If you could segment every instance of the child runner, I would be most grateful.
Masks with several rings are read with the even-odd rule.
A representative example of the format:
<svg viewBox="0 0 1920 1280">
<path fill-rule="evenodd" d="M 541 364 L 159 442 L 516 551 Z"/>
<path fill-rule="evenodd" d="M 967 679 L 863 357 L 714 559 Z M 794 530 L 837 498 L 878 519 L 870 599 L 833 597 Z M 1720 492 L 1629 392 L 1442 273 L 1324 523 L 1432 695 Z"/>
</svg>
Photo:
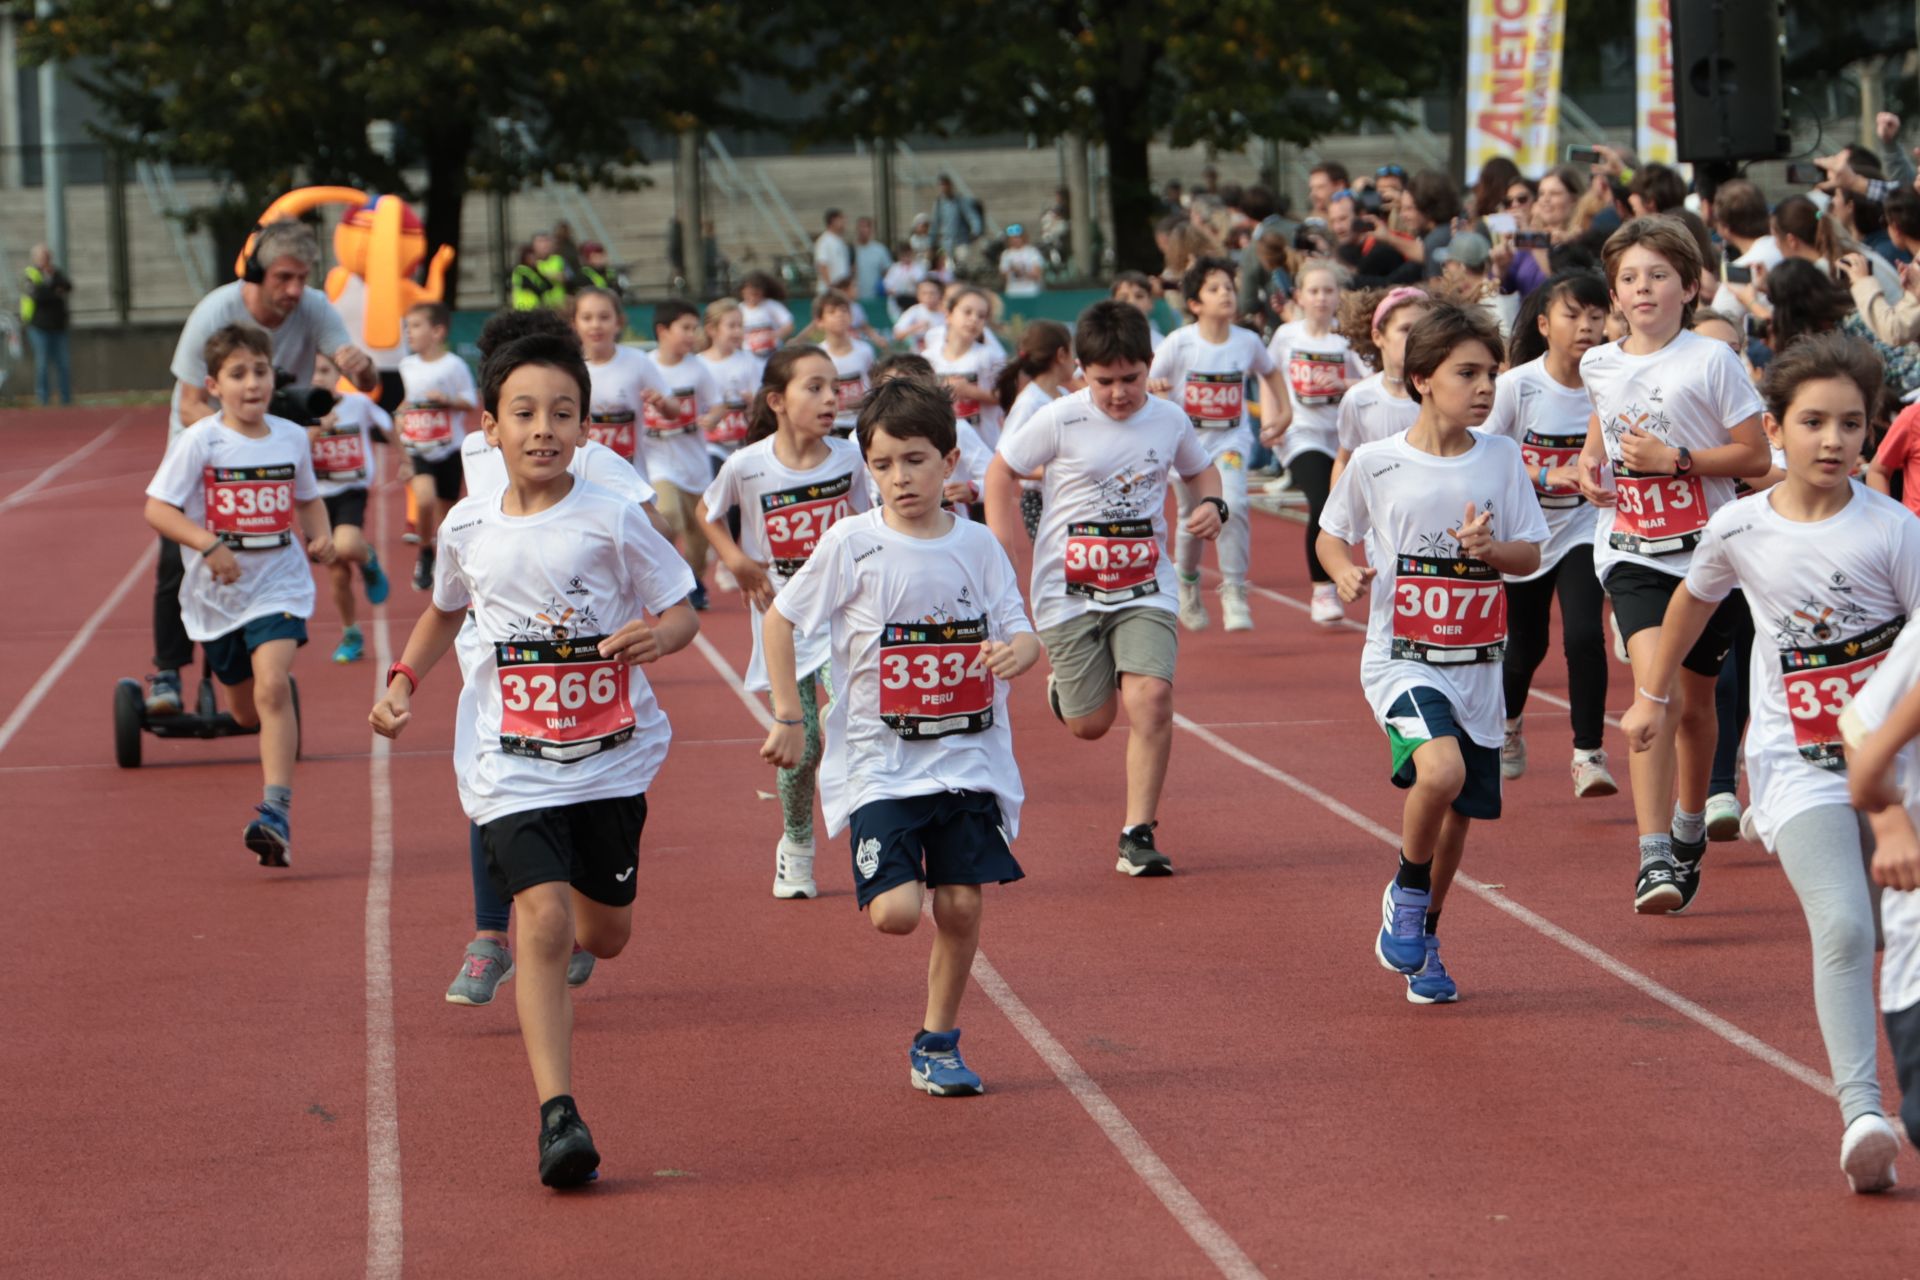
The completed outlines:
<svg viewBox="0 0 1920 1280">
<path fill-rule="evenodd" d="M 654 324 L 658 345 L 652 359 L 672 399 L 645 406 L 643 448 L 648 479 L 657 493 L 661 513 L 682 543 L 683 553 L 696 581 L 690 599 L 695 610 L 704 610 L 709 602 L 703 579 L 708 549 L 703 523 L 694 516 L 694 506 L 711 479 L 703 432 L 719 423 L 727 411 L 721 393 L 705 362 L 693 355 L 703 332 L 698 310 L 682 299 L 667 299 L 654 308 Z"/>
<path fill-rule="evenodd" d="M 915 284 L 916 303 L 903 312 L 895 323 L 892 331 L 895 341 L 910 343 L 914 352 L 924 352 L 926 336 L 931 329 L 945 324 L 944 289 L 940 281 L 931 277 L 924 277 Z"/>
<path fill-rule="evenodd" d="M 859 445 L 833 434 L 838 400 L 833 360 L 817 346 L 786 346 L 767 362 L 764 382 L 754 397 L 748 443 L 726 460 L 697 510 L 722 564 L 732 572 L 749 606 L 754 649 L 745 676 L 745 688 L 756 693 L 770 691 L 761 626 L 773 597 L 799 572 L 834 523 L 870 506 Z M 804 757 L 777 773 L 785 829 L 777 845 L 773 896 L 780 899 L 815 898 L 814 798 L 820 753 L 819 696 L 815 682 L 828 680 L 829 633 L 824 628 L 796 633 L 798 696 L 805 732 Z M 725 520 L 737 509 L 743 513 L 738 540 L 730 533 Z"/>
<path fill-rule="evenodd" d="M 956 418 L 974 426 L 990 449 L 997 443 L 999 412 L 991 389 L 999 362 L 984 341 L 991 305 L 983 291 L 964 287 L 950 297 L 947 326 L 930 336 L 925 354 L 933 368 L 952 393 Z"/>
<path fill-rule="evenodd" d="M 399 371 L 406 395 L 396 415 L 400 439 L 406 453 L 410 475 L 408 483 L 416 508 L 420 547 L 412 579 L 414 590 L 426 591 L 432 584 L 436 531 L 448 508 L 460 497 L 461 473 L 460 448 L 469 428 L 469 414 L 478 410 L 477 393 L 472 373 L 463 359 L 446 349 L 451 312 L 440 302 L 421 302 L 405 313 L 404 331 L 411 354 L 402 359 Z"/>
<path fill-rule="evenodd" d="M 1040 410 L 1065 393 L 1076 368 L 1071 332 L 1061 323 L 1049 320 L 1033 320 L 1025 327 L 1015 358 L 1002 368 L 996 378 L 995 389 L 1005 416 L 1001 445 Z M 1041 478 L 1037 476 L 1021 476 L 1020 514 L 1030 541 L 1036 537 L 1044 503 Z M 984 470 L 979 477 L 984 487 Z"/>
<path fill-rule="evenodd" d="M 1405 976 L 1410 1003 L 1452 1003 L 1459 990 L 1440 959 L 1437 926 L 1473 820 L 1501 816 L 1502 661 L 1507 635 L 1504 575 L 1524 575 L 1536 569 L 1548 529 L 1515 442 L 1473 431 L 1490 413 L 1503 352 L 1497 327 L 1485 310 L 1435 302 L 1406 340 L 1405 371 L 1421 415 L 1407 433 L 1360 445 L 1326 505 L 1317 550 L 1346 602 L 1372 595 L 1360 676 L 1369 705 L 1390 740 L 1393 785 L 1406 789 L 1399 868 L 1384 893 L 1375 953 L 1382 965 Z M 1378 568 L 1355 565 L 1349 548 L 1369 536 Z"/>
<path fill-rule="evenodd" d="M 1882 387 L 1882 363 L 1867 343 L 1837 333 L 1801 338 L 1773 359 L 1766 382 L 1766 435 L 1786 452 L 1787 477 L 1763 495 L 1718 509 L 1692 552 L 1683 590 L 1674 590 L 1634 703 L 1621 725 L 1636 753 L 1650 749 L 1669 711 L 1675 671 L 1736 583 L 1742 588 L 1756 628 L 1752 720 L 1745 744 L 1755 826 L 1780 862 L 1800 900 L 1812 940 L 1815 1005 L 1845 1128 L 1840 1161 L 1855 1193 L 1891 1189 L 1898 1142 L 1881 1109 L 1873 983 L 1876 924 L 1861 817 L 1851 806 L 1840 719 L 1857 688 L 1885 658 L 1908 618 L 1920 613 L 1920 524 L 1900 505 L 1852 480 Z"/>
<path fill-rule="evenodd" d="M 979 940 L 983 885 L 1023 878 L 1008 843 L 1017 833 L 1023 789 L 1013 753 L 1005 684 L 1031 668 L 1041 653 L 1023 609 L 1015 571 L 988 531 L 941 509 L 940 492 L 957 459 L 953 412 L 942 389 L 904 376 L 879 386 L 861 412 L 857 435 L 869 469 L 881 487 L 885 507 L 837 521 L 765 615 L 764 646 L 775 720 L 761 755 L 784 770 L 799 766 L 806 756 L 805 713 L 797 681 L 796 633 L 830 637 L 833 698 L 828 714 L 819 786 L 830 835 L 848 829 L 859 906 L 882 933 L 908 935 L 919 924 L 926 883 L 936 927 L 924 1020 L 909 1049 L 911 1084 L 933 1096 L 963 1096 L 983 1093 L 983 1084 L 960 1056 L 958 1010 Z"/>
<path fill-rule="evenodd" d="M 1276 364 L 1257 334 L 1234 324 L 1238 303 L 1234 266 L 1223 258 L 1196 259 L 1182 278 L 1181 296 L 1193 322 L 1176 329 L 1152 357 L 1149 390 L 1166 395 L 1186 413 L 1218 471 L 1220 492 L 1234 515 L 1224 523 L 1216 544 L 1222 583 L 1219 591 L 1226 631 L 1250 631 L 1254 624 L 1245 598 L 1251 537 L 1247 506 L 1247 460 L 1254 444 L 1246 409 L 1246 383 L 1250 376 L 1260 380 L 1262 404 L 1281 404 L 1285 394 L 1273 377 Z M 1180 624 L 1191 630 L 1203 630 L 1211 623 L 1199 587 L 1200 543 L 1182 527 L 1176 535 Z M 1176 504 L 1183 521 L 1196 503 L 1185 481 L 1175 480 Z"/>
<path fill-rule="evenodd" d="M 836 291 L 828 291 L 820 296 L 815 305 L 815 319 L 823 334 L 821 347 L 835 364 L 838 411 L 834 426 L 835 432 L 844 437 L 851 435 L 856 425 L 859 407 L 869 389 L 869 375 L 875 359 L 873 347 L 852 337 L 853 314 L 850 299 Z"/>
<path fill-rule="evenodd" d="M 1156 354 L 1166 339 L 1153 321 L 1157 298 L 1153 279 L 1144 273 L 1137 271 L 1123 271 L 1116 275 L 1110 287 L 1109 299 L 1123 302 L 1136 308 L 1148 321 L 1152 348 Z"/>
<path fill-rule="evenodd" d="M 1338 445 L 1331 477 L 1336 484 L 1352 453 L 1362 443 L 1405 432 L 1419 416 L 1420 405 L 1407 394 L 1404 367 L 1405 338 L 1432 300 L 1424 290 L 1408 286 L 1352 294 L 1342 306 L 1342 334 L 1348 338 L 1351 350 L 1365 363 L 1380 370 L 1352 386 L 1340 400 L 1336 431 Z"/>
<path fill-rule="evenodd" d="M 709 456 L 715 470 L 746 441 L 750 405 L 761 381 L 764 363 L 742 348 L 744 334 L 739 303 L 724 297 L 709 304 L 705 313 L 706 348 L 699 353 L 719 389 L 725 413 L 705 434 Z"/>
<path fill-rule="evenodd" d="M 353 590 L 352 567 L 360 566 L 369 604 L 379 605 L 388 598 L 390 587 L 373 548 L 362 533 L 368 494 L 374 479 L 373 431 L 378 430 L 384 439 L 391 439 L 393 421 L 369 396 L 355 391 L 340 391 L 333 411 L 319 423 L 307 429 L 315 478 L 326 506 L 336 557 L 327 567 L 332 597 L 343 624 L 343 636 L 332 657 L 336 663 L 358 662 L 364 654 L 364 639 L 357 623 L 357 606 Z M 342 381 L 337 367 L 326 353 L 316 353 L 313 385 L 329 389 Z"/>
<path fill-rule="evenodd" d="M 794 317 L 785 304 L 785 289 L 776 278 L 764 272 L 751 272 L 743 280 L 739 289 L 745 349 L 757 360 L 764 363 L 778 346 L 794 332 Z"/>
<path fill-rule="evenodd" d="M 1582 493 L 1599 509 L 1594 532 L 1594 562 L 1640 685 L 1645 687 L 1668 603 L 1683 580 L 1709 517 L 1735 498 L 1735 477 L 1764 475 L 1769 463 L 1758 392 L 1726 344 L 1688 331 L 1702 270 L 1697 242 L 1681 222 L 1657 215 L 1633 219 L 1609 238 L 1602 253 L 1614 303 L 1632 327 L 1629 337 L 1588 350 L 1579 370 L 1594 409 L 1579 464 Z M 1734 631 L 1735 606 L 1723 602 L 1684 659 L 1675 715 L 1664 718 L 1651 749 L 1633 752 L 1628 766 L 1640 836 L 1634 904 L 1637 913 L 1684 911 L 1697 891 L 1705 843 L 1704 809 L 1716 733 L 1714 689 Z"/>
<path fill-rule="evenodd" d="M 1558 273 L 1530 295 L 1521 312 L 1510 351 L 1513 367 L 1499 379 L 1494 408 L 1483 429 L 1517 441 L 1551 534 L 1536 571 L 1506 578 L 1510 638 L 1504 661 L 1506 730 L 1500 758 L 1503 779 L 1523 777 L 1528 759 L 1522 721 L 1532 679 L 1549 648 L 1553 600 L 1558 594 L 1572 724 L 1572 780 L 1575 797 L 1605 797 L 1618 792 L 1603 752 L 1608 671 L 1603 595 L 1592 568 L 1593 514 L 1579 490 L 1579 456 L 1585 442 L 1591 407 L 1579 373 L 1584 353 L 1601 342 L 1610 302 L 1605 282 L 1594 272 L 1580 270 Z"/>
<path fill-rule="evenodd" d="M 1154 831 L 1172 743 L 1174 671 L 1178 647 L 1175 574 L 1167 561 L 1165 503 L 1169 468 L 1195 487 L 1195 504 L 1184 525 L 1194 536 L 1210 541 L 1232 513 L 1218 494 L 1220 476 L 1184 412 L 1146 391 L 1152 349 L 1144 316 L 1126 302 L 1104 301 L 1087 308 L 1078 321 L 1073 342 L 1089 385 L 1037 411 L 991 463 L 986 489 L 989 524 L 1010 555 L 1020 536 L 1017 476 L 1043 473 L 1044 508 L 1034 546 L 1030 596 L 1052 668 L 1047 687 L 1053 712 L 1078 739 L 1104 737 L 1124 704 L 1131 726 L 1126 749 L 1126 809 L 1115 869 L 1130 876 L 1165 876 L 1172 872 L 1172 859 L 1156 846 Z"/>
<path fill-rule="evenodd" d="M 463 681 L 477 687 L 472 707 L 475 753 L 462 780 L 462 803 L 481 831 L 495 889 L 514 900 L 519 916 L 517 1008 L 540 1107 L 538 1147 L 541 1181 L 554 1188 L 580 1185 L 601 1160 L 572 1097 L 572 1006 L 565 979 L 574 941 L 601 958 L 617 956 L 630 936 L 639 842 L 647 814 L 646 792 L 666 753 L 671 730 L 644 677 L 630 668 L 682 649 L 698 630 L 686 598 L 692 576 L 640 507 L 625 496 L 582 481 L 569 470 L 593 388 L 576 342 L 537 333 L 496 350 L 483 368 L 483 430 L 500 451 L 510 478 L 502 492 L 464 500 L 450 519 L 431 605 L 422 615 L 369 718 L 378 732 L 395 738 L 409 723 L 411 695 L 458 635 L 469 612 L 484 647 L 461 650 Z"/>
<path fill-rule="evenodd" d="M 1326 259 L 1310 259 L 1299 268 L 1295 298 L 1302 317 L 1278 327 L 1268 348 L 1285 381 L 1289 396 L 1274 399 L 1270 413 L 1263 408 L 1261 439 L 1274 448 L 1296 487 L 1307 497 L 1306 560 L 1313 587 L 1310 616 L 1318 624 L 1335 625 L 1344 619 L 1344 611 L 1329 574 L 1316 554 L 1321 512 L 1330 490 L 1334 456 L 1338 448 L 1338 405 L 1349 387 L 1370 372 L 1352 352 L 1347 338 L 1334 328 L 1341 297 L 1341 268 Z"/>
<path fill-rule="evenodd" d="M 275 385 L 271 342 L 266 332 L 248 324 L 218 329 L 205 344 L 206 389 L 222 408 L 177 435 L 146 490 L 145 519 L 158 533 L 190 552 L 181 589 L 181 616 L 189 638 L 201 645 L 215 678 L 229 689 L 229 713 L 240 726 L 258 726 L 265 793 L 243 835 L 262 867 L 290 865 L 290 805 L 299 727 L 293 706 L 289 671 L 296 649 L 307 642 L 306 619 L 313 613 L 314 587 L 307 560 L 329 565 L 335 557 L 326 512 L 314 474 L 308 434 L 293 423 L 265 414 Z"/>
<path fill-rule="evenodd" d="M 571 301 L 573 328 L 583 349 L 594 386 L 586 426 L 589 439 L 608 448 L 632 466 L 644 480 L 648 473 L 640 438 L 642 419 L 650 405 L 674 417 L 678 406 L 666 406 L 668 383 L 644 352 L 617 342 L 626 322 L 618 299 L 611 291 L 591 287 L 580 290 Z"/>
</svg>

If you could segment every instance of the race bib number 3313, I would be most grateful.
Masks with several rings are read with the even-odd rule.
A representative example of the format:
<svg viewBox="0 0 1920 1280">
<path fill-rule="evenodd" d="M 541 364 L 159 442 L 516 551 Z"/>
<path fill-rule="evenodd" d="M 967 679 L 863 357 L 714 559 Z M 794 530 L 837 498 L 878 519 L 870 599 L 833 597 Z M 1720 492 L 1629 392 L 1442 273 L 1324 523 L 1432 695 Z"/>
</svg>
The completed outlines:
<svg viewBox="0 0 1920 1280">
<path fill-rule="evenodd" d="M 586 636 L 563 641 L 513 641 L 495 646 L 502 709 L 499 740 L 504 753 L 566 763 L 578 761 L 620 745 L 633 737 L 635 718 L 630 699 L 628 667 L 623 662 L 603 658 L 597 649 L 602 636 Z"/>
<path fill-rule="evenodd" d="M 1704 490 L 1699 476 L 1642 476 L 1620 469 L 1616 474 L 1615 520 L 1608 541 L 1614 549 L 1651 557 L 1690 551 L 1697 545 L 1708 519 Z"/>
<path fill-rule="evenodd" d="M 983 732 L 993 724 L 993 679 L 980 649 L 988 634 L 986 618 L 932 623 L 888 624 L 882 631 L 880 641 L 880 711 L 882 720 L 902 738 L 917 740 Z"/>
<path fill-rule="evenodd" d="M 1457 665 L 1503 661 L 1507 631 L 1507 614 L 1504 587 L 1498 572 L 1484 562 L 1464 557 L 1450 558 L 1398 556 L 1394 584 L 1391 654 L 1394 659 L 1409 659 L 1436 665 Z"/>
</svg>

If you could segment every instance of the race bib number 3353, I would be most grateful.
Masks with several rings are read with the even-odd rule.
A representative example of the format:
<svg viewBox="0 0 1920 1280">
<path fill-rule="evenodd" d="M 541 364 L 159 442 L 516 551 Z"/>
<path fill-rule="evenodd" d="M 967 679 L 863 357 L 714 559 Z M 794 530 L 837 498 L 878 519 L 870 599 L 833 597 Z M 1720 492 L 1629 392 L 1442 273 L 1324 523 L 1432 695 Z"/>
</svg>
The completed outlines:
<svg viewBox="0 0 1920 1280">
<path fill-rule="evenodd" d="M 986 618 L 934 623 L 888 624 L 882 631 L 880 641 L 880 711 L 882 720 L 902 738 L 917 740 L 983 732 L 993 724 L 993 677 L 982 656 L 981 645 L 988 635 Z"/>
<path fill-rule="evenodd" d="M 366 451 L 362 432 L 357 427 L 323 433 L 312 441 L 311 452 L 313 467 L 317 478 L 332 483 L 347 483 L 366 480 L 368 476 Z"/>
<path fill-rule="evenodd" d="M 1391 657 L 1420 661 L 1435 665 L 1457 665 L 1503 661 L 1507 631 L 1507 614 L 1504 587 L 1498 572 L 1484 562 L 1464 557 L 1450 558 L 1403 556 L 1397 558 L 1394 584 Z"/>
<path fill-rule="evenodd" d="M 603 658 L 597 649 L 602 636 L 589 636 L 560 641 L 498 643 L 495 651 L 502 711 L 499 740 L 504 753 L 566 763 L 578 761 L 620 745 L 633 737 L 635 718 L 630 699 L 629 670 L 624 662 Z"/>
<path fill-rule="evenodd" d="M 207 527 L 233 550 L 263 550 L 289 546 L 294 515 L 293 485 L 296 467 L 292 464 L 249 467 L 204 467 L 203 492 Z"/>
</svg>

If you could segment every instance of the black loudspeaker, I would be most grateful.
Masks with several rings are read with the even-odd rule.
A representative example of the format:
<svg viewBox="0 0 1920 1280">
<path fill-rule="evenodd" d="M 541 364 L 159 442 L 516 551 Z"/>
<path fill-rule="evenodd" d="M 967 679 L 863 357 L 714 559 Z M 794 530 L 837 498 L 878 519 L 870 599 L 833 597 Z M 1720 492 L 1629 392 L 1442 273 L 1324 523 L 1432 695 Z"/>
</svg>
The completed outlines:
<svg viewBox="0 0 1920 1280">
<path fill-rule="evenodd" d="M 1678 159 L 1689 162 L 1771 159 L 1787 154 L 1789 147 L 1783 104 L 1782 4 L 1777 0 L 1673 0 L 1669 7 Z"/>
</svg>

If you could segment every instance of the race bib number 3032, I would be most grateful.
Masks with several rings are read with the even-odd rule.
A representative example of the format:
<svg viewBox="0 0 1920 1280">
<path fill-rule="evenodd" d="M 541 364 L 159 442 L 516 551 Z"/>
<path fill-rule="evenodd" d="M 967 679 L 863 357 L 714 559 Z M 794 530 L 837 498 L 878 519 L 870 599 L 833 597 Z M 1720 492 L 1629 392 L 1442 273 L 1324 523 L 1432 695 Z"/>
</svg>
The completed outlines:
<svg viewBox="0 0 1920 1280">
<path fill-rule="evenodd" d="M 296 468 L 293 464 L 249 467 L 205 467 L 202 475 L 206 526 L 233 550 L 266 550 L 290 545 L 294 513 L 293 486 Z"/>
<path fill-rule="evenodd" d="M 1158 593 L 1157 569 L 1160 549 L 1150 520 L 1135 519 L 1072 524 L 1068 525 L 1064 567 L 1066 595 L 1084 597 L 1100 604 L 1116 604 Z"/>
<path fill-rule="evenodd" d="M 933 623 L 888 624 L 880 633 L 880 718 L 902 738 L 914 740 L 983 732 L 993 724 L 993 677 L 980 650 L 989 633 L 986 618 L 968 620 Z"/>
<path fill-rule="evenodd" d="M 496 660 L 502 709 L 499 740 L 504 753 L 563 763 L 578 761 L 627 742 L 634 732 L 635 718 L 630 699 L 628 667 L 623 662 L 603 658 L 597 649 L 602 636 L 583 636 L 565 641 L 511 642 L 496 644 Z"/>
<path fill-rule="evenodd" d="M 1904 615 L 1859 636 L 1816 647 L 1783 651 L 1780 656 L 1787 711 L 1794 731 L 1796 746 L 1803 758 L 1818 768 L 1840 772 L 1845 766 L 1840 720 L 1854 696 L 1884 660 L 1907 621 Z"/>
<path fill-rule="evenodd" d="M 1421 661 L 1435 666 L 1502 662 L 1508 628 L 1504 586 L 1497 571 L 1484 562 L 1464 557 L 1448 558 L 1401 556 L 1396 560 L 1391 648 L 1392 658 Z"/>
</svg>

